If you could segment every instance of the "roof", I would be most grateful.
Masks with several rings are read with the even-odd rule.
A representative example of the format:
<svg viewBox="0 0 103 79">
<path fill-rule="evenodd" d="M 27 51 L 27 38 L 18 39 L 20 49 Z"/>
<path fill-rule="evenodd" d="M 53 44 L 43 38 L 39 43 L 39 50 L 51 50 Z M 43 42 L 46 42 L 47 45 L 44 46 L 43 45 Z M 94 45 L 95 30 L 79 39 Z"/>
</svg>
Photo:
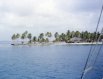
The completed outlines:
<svg viewBox="0 0 103 79">
<path fill-rule="evenodd" d="M 82 39 L 78 37 L 74 37 L 69 40 L 71 41 L 81 41 Z"/>
</svg>

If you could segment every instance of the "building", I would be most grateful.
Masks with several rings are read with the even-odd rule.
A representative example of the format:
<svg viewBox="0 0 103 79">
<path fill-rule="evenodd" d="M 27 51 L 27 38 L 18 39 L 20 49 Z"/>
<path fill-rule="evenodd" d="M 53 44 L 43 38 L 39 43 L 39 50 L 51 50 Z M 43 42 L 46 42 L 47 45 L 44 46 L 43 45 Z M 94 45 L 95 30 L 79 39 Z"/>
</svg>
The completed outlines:
<svg viewBox="0 0 103 79">
<path fill-rule="evenodd" d="M 82 41 L 82 39 L 78 37 L 74 37 L 70 39 L 70 42 L 75 43 L 83 42 Z"/>
</svg>

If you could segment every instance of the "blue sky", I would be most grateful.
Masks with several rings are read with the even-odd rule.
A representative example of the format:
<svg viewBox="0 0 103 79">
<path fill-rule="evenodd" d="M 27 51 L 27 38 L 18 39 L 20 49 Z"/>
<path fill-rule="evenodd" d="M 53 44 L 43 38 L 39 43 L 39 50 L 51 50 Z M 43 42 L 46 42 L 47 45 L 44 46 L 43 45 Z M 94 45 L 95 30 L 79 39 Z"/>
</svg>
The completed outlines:
<svg viewBox="0 0 103 79">
<path fill-rule="evenodd" d="M 95 29 L 99 15 L 102 3 L 102 0 L 0 0 L 0 38 L 1 36 L 0 40 L 10 40 L 12 34 L 15 33 L 21 33 L 27 30 L 33 34 L 34 35 L 38 35 L 38 33 L 50 31 L 54 33 L 55 32 L 66 32 L 66 30 L 75 30 L 86 31 L 84 30 L 92 31 L 92 33 Z M 101 29 L 102 25 L 102 23 L 101 22 L 99 29 Z M 103 21 L 102 18 L 101 21 Z"/>
</svg>

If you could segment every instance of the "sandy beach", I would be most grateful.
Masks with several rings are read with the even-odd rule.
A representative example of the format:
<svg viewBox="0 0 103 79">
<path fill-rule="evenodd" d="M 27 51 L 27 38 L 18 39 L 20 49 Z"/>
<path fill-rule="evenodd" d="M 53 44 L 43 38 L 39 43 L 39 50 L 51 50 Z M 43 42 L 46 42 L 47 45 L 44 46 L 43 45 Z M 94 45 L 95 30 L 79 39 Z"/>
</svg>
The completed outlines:
<svg viewBox="0 0 103 79">
<path fill-rule="evenodd" d="M 92 45 L 99 44 L 103 44 L 102 42 L 98 42 L 90 43 L 86 42 L 78 43 L 71 43 L 59 42 L 54 42 L 56 43 L 51 42 L 49 43 L 38 43 L 26 44 L 12 44 L 10 45 L 16 46 L 23 45 L 36 46 L 43 46 L 56 45 Z"/>
</svg>

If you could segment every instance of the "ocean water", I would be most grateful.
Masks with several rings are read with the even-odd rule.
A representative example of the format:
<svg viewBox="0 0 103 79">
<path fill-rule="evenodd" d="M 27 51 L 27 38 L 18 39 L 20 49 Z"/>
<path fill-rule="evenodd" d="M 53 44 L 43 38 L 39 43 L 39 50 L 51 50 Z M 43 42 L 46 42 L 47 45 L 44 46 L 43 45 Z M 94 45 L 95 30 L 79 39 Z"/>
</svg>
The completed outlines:
<svg viewBox="0 0 103 79">
<path fill-rule="evenodd" d="M 12 46 L 9 44 L 0 44 L 0 79 L 80 79 L 88 54 L 90 49 L 90 45 L 61 45 L 43 46 Z M 91 56 L 88 66 L 91 66 L 94 67 L 92 69 L 85 74 L 84 79 L 102 79 L 103 75 L 103 47 L 102 49 L 94 66 L 93 66 L 92 65 L 95 59 L 96 54 L 100 46 L 99 44 L 97 47 L 96 45 L 96 49 Z"/>
</svg>

